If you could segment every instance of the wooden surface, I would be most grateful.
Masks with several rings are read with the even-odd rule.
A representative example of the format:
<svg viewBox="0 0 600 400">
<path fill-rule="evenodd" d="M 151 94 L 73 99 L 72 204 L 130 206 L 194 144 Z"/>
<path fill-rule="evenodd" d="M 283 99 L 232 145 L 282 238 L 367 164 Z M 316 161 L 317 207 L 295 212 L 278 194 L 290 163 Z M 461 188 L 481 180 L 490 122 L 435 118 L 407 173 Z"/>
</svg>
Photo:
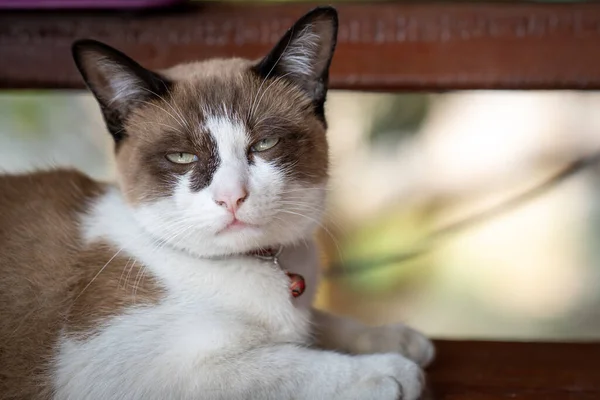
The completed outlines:
<svg viewBox="0 0 600 400">
<path fill-rule="evenodd" d="M 428 378 L 431 390 L 428 399 L 441 400 L 500 400 L 504 399 L 525 400 L 600 400 L 600 344 L 515 343 L 475 342 L 457 342 L 437 341 L 438 358 L 429 371 Z"/>
<path fill-rule="evenodd" d="M 339 5 L 340 18 L 339 47 L 332 66 L 331 84 L 333 88 L 368 90 L 434 90 L 475 88 L 600 89 L 600 4 L 520 4 L 516 3 L 486 4 L 480 2 L 445 4 L 355 4 Z M 313 6 L 305 4 L 275 4 L 265 5 L 209 3 L 175 11 L 161 11 L 143 14 L 100 12 L 0 12 L 0 88 L 78 88 L 83 86 L 71 60 L 69 48 L 73 40 L 86 37 L 104 41 L 125 51 L 150 68 L 162 68 L 184 61 L 220 56 L 240 56 L 253 58 L 263 54 L 292 22 Z"/>
</svg>

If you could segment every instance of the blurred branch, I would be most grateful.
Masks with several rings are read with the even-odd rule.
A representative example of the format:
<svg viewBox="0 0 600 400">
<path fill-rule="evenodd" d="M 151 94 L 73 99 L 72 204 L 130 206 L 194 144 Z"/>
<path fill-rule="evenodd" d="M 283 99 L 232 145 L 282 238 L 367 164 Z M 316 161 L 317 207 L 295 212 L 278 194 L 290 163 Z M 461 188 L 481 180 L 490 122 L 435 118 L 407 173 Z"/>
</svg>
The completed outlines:
<svg viewBox="0 0 600 400">
<path fill-rule="evenodd" d="M 378 259 L 349 260 L 342 263 L 333 264 L 325 273 L 327 277 L 342 277 L 346 275 L 367 272 L 380 268 L 389 267 L 394 264 L 411 261 L 427 254 L 433 249 L 436 241 L 453 234 L 462 232 L 512 210 L 534 199 L 543 195 L 563 182 L 582 171 L 599 163 L 600 159 L 600 151 L 573 160 L 548 178 L 519 194 L 504 201 L 497 205 L 462 219 L 452 222 L 434 230 L 416 246 L 409 250 L 398 254 L 385 256 Z"/>
</svg>

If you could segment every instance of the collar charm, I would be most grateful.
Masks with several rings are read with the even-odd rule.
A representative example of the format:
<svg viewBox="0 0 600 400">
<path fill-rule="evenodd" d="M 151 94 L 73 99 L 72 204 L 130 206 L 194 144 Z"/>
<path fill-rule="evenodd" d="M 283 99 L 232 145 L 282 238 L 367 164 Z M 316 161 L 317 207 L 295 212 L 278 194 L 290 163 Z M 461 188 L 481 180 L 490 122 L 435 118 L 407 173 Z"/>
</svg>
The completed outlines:
<svg viewBox="0 0 600 400">
<path fill-rule="evenodd" d="M 290 290 L 292 297 L 296 298 L 303 294 L 305 290 L 305 282 L 304 278 L 300 275 L 299 274 L 291 273 L 286 271 L 286 273 L 290 279 Z"/>
<path fill-rule="evenodd" d="M 306 285 L 304 279 L 302 275 L 289 272 L 282 268 L 289 278 L 290 279 L 290 283 L 289 287 L 290 293 L 294 298 L 298 297 L 304 293 Z M 250 252 L 250 255 L 266 261 L 271 261 L 275 266 L 280 267 L 279 257 L 283 249 L 284 248 L 280 247 L 276 250 L 271 248 L 260 249 L 255 251 Z"/>
</svg>

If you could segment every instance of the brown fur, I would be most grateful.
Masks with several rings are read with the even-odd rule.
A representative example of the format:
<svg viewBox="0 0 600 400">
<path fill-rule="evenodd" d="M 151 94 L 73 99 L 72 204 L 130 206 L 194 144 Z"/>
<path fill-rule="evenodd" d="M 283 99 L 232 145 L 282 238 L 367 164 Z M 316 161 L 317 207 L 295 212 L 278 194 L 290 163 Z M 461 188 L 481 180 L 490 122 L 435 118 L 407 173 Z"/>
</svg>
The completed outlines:
<svg viewBox="0 0 600 400">
<path fill-rule="evenodd" d="M 117 255 L 118 250 L 102 242 L 93 246 L 78 256 L 76 267 L 82 270 L 81 277 L 73 293 L 76 297 L 72 304 L 68 319 L 67 334 L 73 334 L 80 338 L 84 338 L 97 332 L 109 318 L 120 314 L 126 309 L 156 304 L 165 294 L 164 289 L 144 268 L 136 259 Z"/>
<path fill-rule="evenodd" d="M 155 303 L 161 295 L 161 291 L 149 276 L 143 277 L 139 265 L 134 266 L 128 278 L 121 275 L 129 260 L 125 257 L 115 258 L 81 295 L 83 289 L 117 250 L 101 243 L 86 247 L 80 239 L 77 222 L 89 203 L 104 191 L 104 187 L 79 173 L 70 171 L 53 171 L 19 176 L 0 176 L 0 302 L 0 399 L 49 399 L 48 367 L 52 359 L 60 330 L 68 325 L 67 332 L 80 335 L 92 334 L 101 320 L 120 313 L 127 305 Z M 134 285 L 137 290 L 134 298 Z"/>
<path fill-rule="evenodd" d="M 208 184 L 217 166 L 216 147 L 208 132 L 201 129 L 206 114 L 223 116 L 223 104 L 227 104 L 228 117 L 236 118 L 245 124 L 253 143 L 270 136 L 280 137 L 280 144 L 261 154 L 262 158 L 276 163 L 286 170 L 290 179 L 314 183 L 326 180 L 328 165 L 328 150 L 324 124 L 315 114 L 309 98 L 297 87 L 285 81 L 274 79 L 267 80 L 262 87 L 263 79 L 251 71 L 252 62 L 244 60 L 212 60 L 178 66 L 161 73 L 174 83 L 168 97 L 150 101 L 135 109 L 125 125 L 126 137 L 120 144 L 117 154 L 117 163 L 121 178 L 120 183 L 130 202 L 135 203 L 171 195 L 175 175 L 183 174 L 194 168 L 193 187 L 198 191 Z M 165 155 L 171 152 L 186 152 L 198 155 L 199 163 L 186 165 L 174 164 L 166 160 Z M 247 155 L 252 163 L 252 153 Z"/>
<path fill-rule="evenodd" d="M 303 17 L 282 39 L 272 52 L 259 63 L 237 59 L 208 61 L 177 66 L 159 73 L 148 71 L 125 55 L 98 42 L 81 41 L 73 46 L 75 62 L 98 101 L 110 132 L 115 140 L 119 185 L 126 198 L 133 204 L 172 195 L 174 178 L 193 169 L 192 189 L 199 190 L 208 185 L 220 162 L 214 141 L 202 126 L 207 116 L 232 118 L 245 125 L 251 141 L 247 154 L 249 164 L 254 162 L 251 145 L 265 138 L 276 137 L 280 141 L 273 148 L 261 153 L 261 157 L 279 166 L 292 182 L 322 183 L 326 178 L 328 164 L 323 109 L 327 80 L 327 71 L 335 45 L 337 19 L 335 11 L 322 9 Z M 156 304 L 165 295 L 164 290 L 152 277 L 145 274 L 144 267 L 106 243 L 85 244 L 81 238 L 78 223 L 91 204 L 107 188 L 78 173 L 70 171 L 54 171 L 18 176 L 0 176 L 0 399 L 48 399 L 51 395 L 49 371 L 61 332 L 81 340 L 95 334 L 111 317 L 124 313 L 128 308 Z M 292 41 L 301 40 L 299 47 L 304 52 L 306 39 L 299 36 L 313 33 L 318 38 L 316 54 L 305 74 L 285 67 L 291 61 L 281 57 Z M 194 153 L 200 160 L 188 165 L 173 164 L 166 159 L 167 154 L 178 152 Z"/>
</svg>

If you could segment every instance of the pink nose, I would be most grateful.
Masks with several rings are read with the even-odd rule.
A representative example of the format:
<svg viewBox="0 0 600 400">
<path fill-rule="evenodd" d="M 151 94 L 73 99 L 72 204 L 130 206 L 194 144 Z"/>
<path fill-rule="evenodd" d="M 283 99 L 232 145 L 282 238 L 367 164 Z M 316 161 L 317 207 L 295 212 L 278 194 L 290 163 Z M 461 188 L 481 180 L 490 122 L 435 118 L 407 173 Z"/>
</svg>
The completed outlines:
<svg viewBox="0 0 600 400">
<path fill-rule="evenodd" d="M 247 189 L 241 187 L 236 190 L 228 192 L 219 193 L 213 198 L 216 204 L 225 208 L 232 212 L 236 211 L 248 197 Z"/>
</svg>

